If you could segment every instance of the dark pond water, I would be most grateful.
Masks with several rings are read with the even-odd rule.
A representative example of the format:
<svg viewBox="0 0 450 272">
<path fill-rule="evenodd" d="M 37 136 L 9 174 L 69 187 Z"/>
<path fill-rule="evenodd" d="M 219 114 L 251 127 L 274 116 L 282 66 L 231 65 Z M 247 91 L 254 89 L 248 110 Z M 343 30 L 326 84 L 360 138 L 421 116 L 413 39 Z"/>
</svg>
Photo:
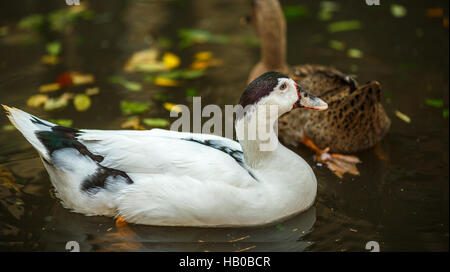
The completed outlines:
<svg viewBox="0 0 450 272">
<path fill-rule="evenodd" d="M 442 18 L 429 18 L 425 15 L 427 8 L 441 8 L 448 19 L 448 1 L 397 1 L 407 9 L 407 15 L 399 19 L 392 16 L 387 1 L 382 1 L 379 7 L 367 7 L 364 1 L 342 1 L 331 22 L 341 20 L 359 20 L 363 25 L 363 29 L 330 34 L 327 30 L 327 23 L 317 19 L 321 1 L 282 1 L 283 5 L 291 5 L 299 2 L 309 10 L 309 16 L 288 21 L 288 60 L 290 64 L 313 63 L 331 65 L 347 73 L 357 74 L 359 82 L 375 79 L 382 83 L 385 109 L 393 122 L 389 133 L 376 148 L 357 154 L 363 162 L 359 167 L 361 176 L 345 176 L 341 181 L 327 169 L 314 164 L 313 155 L 308 149 L 301 147 L 295 150 L 313 166 L 319 183 L 318 197 L 313 208 L 278 225 L 255 228 L 217 229 L 153 227 L 131 225 L 117 229 L 112 218 L 83 216 L 64 209 L 53 196 L 49 179 L 34 149 L 17 131 L 2 130 L 0 134 L 0 166 L 3 177 L 0 184 L 0 251 L 64 251 L 66 241 L 78 241 L 83 251 L 133 250 L 156 251 L 364 251 L 367 241 L 378 241 L 382 251 L 448 251 L 449 195 L 449 120 L 443 116 L 443 109 L 448 108 L 449 39 L 448 27 L 443 26 Z M 190 104 L 184 92 L 187 87 L 198 89 L 203 104 L 235 104 L 245 86 L 248 73 L 259 57 L 259 48 L 253 44 L 254 36 L 252 28 L 238 24 L 240 17 L 250 12 L 247 1 L 198 0 L 194 1 L 91 1 L 89 8 L 95 14 L 90 20 L 80 20 L 66 28 L 64 32 L 49 31 L 45 26 L 41 32 L 28 36 L 14 27 L 21 18 L 35 13 L 46 14 L 55 10 L 68 8 L 63 1 L 21 1 L 0 2 L 0 103 L 18 107 L 46 119 L 72 119 L 74 127 L 108 129 L 118 129 L 126 119 L 120 112 L 120 100 L 150 101 L 156 92 L 169 95 L 172 103 Z M 223 60 L 223 65 L 209 68 L 204 77 L 188 81 L 181 87 L 162 87 L 142 82 L 143 74 L 125 74 L 123 65 L 133 52 L 156 45 L 162 38 L 174 42 L 172 47 L 161 51 L 170 51 L 180 56 L 184 68 L 191 64 L 194 53 L 211 50 L 215 57 Z M 101 93 L 92 97 L 92 106 L 86 112 L 77 112 L 71 104 L 60 110 L 50 111 L 28 107 L 25 101 L 37 92 L 40 85 L 53 82 L 57 76 L 66 71 L 77 71 L 93 74 Z M 179 28 L 201 29 L 228 36 L 230 41 L 224 44 L 210 43 L 197 44 L 184 48 L 177 47 Z M 61 42 L 61 63 L 53 66 L 41 63 L 41 58 L 46 52 L 46 43 L 56 40 Z M 120 75 L 143 84 L 142 92 L 132 92 L 107 80 L 114 75 Z M 338 40 L 363 52 L 365 57 L 358 59 L 348 57 L 346 53 L 329 48 L 329 40 Z M 153 99 L 154 104 L 144 116 L 170 118 L 161 102 Z M 443 108 L 431 107 L 424 102 L 430 98 L 444 100 Z M 412 122 L 407 123 L 395 116 L 397 110 L 408 115 Z M 7 183 L 8 173 L 12 173 L 17 190 Z M 69 87 L 70 92 L 82 92 L 86 86 Z M 0 116 L 0 128 L 8 124 L 7 117 Z"/>
</svg>

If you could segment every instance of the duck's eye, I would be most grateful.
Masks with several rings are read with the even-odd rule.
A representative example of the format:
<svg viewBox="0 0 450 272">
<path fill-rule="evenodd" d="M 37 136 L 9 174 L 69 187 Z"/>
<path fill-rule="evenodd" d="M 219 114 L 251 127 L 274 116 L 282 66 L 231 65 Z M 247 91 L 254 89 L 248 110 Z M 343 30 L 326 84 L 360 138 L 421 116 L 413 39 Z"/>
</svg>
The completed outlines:
<svg viewBox="0 0 450 272">
<path fill-rule="evenodd" d="M 284 83 L 280 86 L 280 90 L 285 90 L 287 86 L 286 83 Z"/>
</svg>

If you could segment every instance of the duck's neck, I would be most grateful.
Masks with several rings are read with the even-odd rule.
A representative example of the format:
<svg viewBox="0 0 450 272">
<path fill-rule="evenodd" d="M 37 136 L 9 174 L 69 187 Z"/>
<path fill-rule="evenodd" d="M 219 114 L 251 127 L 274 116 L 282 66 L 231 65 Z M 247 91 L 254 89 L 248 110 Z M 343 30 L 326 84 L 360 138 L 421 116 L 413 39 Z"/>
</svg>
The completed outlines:
<svg viewBox="0 0 450 272">
<path fill-rule="evenodd" d="M 262 62 L 266 69 L 286 72 L 287 68 L 286 55 L 286 22 L 280 5 L 278 0 L 265 0 L 259 9 L 260 14 L 258 15 L 257 28 L 261 43 L 261 50 Z"/>
<path fill-rule="evenodd" d="M 244 155 L 245 163 L 253 169 L 257 169 L 264 166 L 272 160 L 276 159 L 282 149 L 284 148 L 278 140 L 277 133 L 278 110 L 273 108 L 260 106 L 247 111 L 245 115 L 236 120 L 236 135 L 242 147 Z"/>
</svg>

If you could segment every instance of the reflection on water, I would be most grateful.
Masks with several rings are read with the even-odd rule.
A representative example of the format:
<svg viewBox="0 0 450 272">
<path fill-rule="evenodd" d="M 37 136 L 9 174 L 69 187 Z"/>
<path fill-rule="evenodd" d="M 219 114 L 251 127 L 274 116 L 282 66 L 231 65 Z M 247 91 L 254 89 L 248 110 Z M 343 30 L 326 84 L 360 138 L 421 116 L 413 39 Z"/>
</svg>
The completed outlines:
<svg viewBox="0 0 450 272">
<path fill-rule="evenodd" d="M 428 107 L 424 102 L 428 97 L 448 101 L 448 28 L 443 27 L 440 19 L 431 19 L 424 16 L 426 8 L 441 7 L 448 18 L 448 1 L 429 1 L 405 3 L 408 13 L 404 18 L 392 18 L 388 6 L 367 7 L 362 0 L 360 4 L 341 3 L 341 8 L 332 20 L 358 19 L 363 23 L 363 30 L 331 34 L 326 31 L 327 22 L 317 21 L 318 1 L 301 1 L 311 11 L 308 17 L 288 22 L 288 60 L 290 64 L 315 63 L 332 65 L 345 72 L 357 74 L 359 82 L 377 79 L 382 85 L 386 110 L 392 121 L 391 131 L 376 148 L 357 154 L 363 162 L 359 167 L 362 176 L 338 179 L 327 169 L 314 165 L 311 152 L 303 148 L 295 150 L 313 166 L 319 185 L 317 201 L 313 209 L 273 226 L 234 229 L 172 228 L 129 225 L 124 227 L 115 227 L 113 219 L 104 217 L 87 217 L 65 210 L 53 196 L 48 177 L 35 151 L 17 131 L 1 131 L 0 139 L 0 250 L 27 250 L 64 251 L 66 241 L 79 241 L 82 251 L 133 250 L 144 251 L 239 251 L 363 251 L 367 241 L 378 241 L 382 251 L 448 250 L 449 187 L 448 163 L 448 119 L 443 117 L 441 108 Z M 189 103 L 184 94 L 184 87 L 169 88 L 143 84 L 143 92 L 131 92 L 108 82 L 109 76 L 123 74 L 123 65 L 132 52 L 154 45 L 161 37 L 175 41 L 180 27 L 203 29 L 230 36 L 229 44 L 199 44 L 183 49 L 172 49 L 188 64 L 197 51 L 211 51 L 225 62 L 222 66 L 209 69 L 206 76 L 189 82 L 189 87 L 198 89 L 204 104 L 235 104 L 245 86 L 248 73 L 258 59 L 259 48 L 239 41 L 254 34 L 251 28 L 239 25 L 239 17 L 248 14 L 247 1 L 214 1 L 208 0 L 188 1 L 164 1 L 92 2 L 90 8 L 96 13 L 92 20 L 80 22 L 70 29 L 70 34 L 46 34 L 27 45 L 13 45 L 14 25 L 21 18 L 32 13 L 44 13 L 64 7 L 62 1 L 29 2 L 25 5 L 12 1 L 0 2 L 0 27 L 8 25 L 10 34 L 0 37 L 0 102 L 22 108 L 45 119 L 67 118 L 74 120 L 74 127 L 117 129 L 125 119 L 120 112 L 119 104 L 122 99 L 147 101 L 156 93 L 168 94 L 174 103 Z M 71 107 L 52 112 L 26 107 L 26 99 L 37 92 L 38 86 L 50 82 L 67 69 L 94 74 L 101 93 L 93 99 L 90 110 L 79 113 Z M 56 39 L 62 42 L 62 64 L 52 67 L 41 64 L 41 57 L 45 52 L 45 44 Z M 364 52 L 363 59 L 349 58 L 346 54 L 329 48 L 329 40 L 339 40 Z M 153 106 L 150 113 L 153 117 L 167 117 L 168 113 L 158 104 Z M 396 109 L 411 117 L 411 123 L 407 124 L 395 116 Z M 140 75 L 129 75 L 130 80 L 143 81 Z M 0 128 L 9 123 L 5 117 L 0 117 Z M 282 1 L 286 6 L 298 1 Z"/>
</svg>

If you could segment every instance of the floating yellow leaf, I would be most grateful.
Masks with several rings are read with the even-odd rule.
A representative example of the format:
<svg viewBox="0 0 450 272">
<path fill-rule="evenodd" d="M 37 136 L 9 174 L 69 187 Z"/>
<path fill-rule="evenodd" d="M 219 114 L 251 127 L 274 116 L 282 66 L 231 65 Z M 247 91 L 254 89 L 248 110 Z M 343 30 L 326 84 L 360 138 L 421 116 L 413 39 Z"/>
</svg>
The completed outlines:
<svg viewBox="0 0 450 272">
<path fill-rule="evenodd" d="M 125 71 L 130 72 L 139 70 L 148 71 L 157 71 L 166 69 L 163 63 L 158 62 L 157 60 L 159 53 L 157 50 L 152 48 L 153 49 L 148 49 L 139 51 L 134 53 L 127 62 L 124 68 Z"/>
<path fill-rule="evenodd" d="M 179 57 L 172 53 L 165 53 L 163 56 L 162 60 L 164 64 L 167 68 L 168 69 L 172 69 L 177 67 L 180 65 L 180 61 Z"/>
<path fill-rule="evenodd" d="M 91 105 L 91 100 L 89 96 L 85 94 L 77 94 L 75 97 L 73 102 L 75 107 L 77 111 L 86 111 Z"/>
<path fill-rule="evenodd" d="M 166 101 L 163 105 L 165 109 L 167 109 L 169 111 L 173 111 L 178 113 L 182 112 L 182 108 L 179 106 L 175 104 L 167 102 Z"/>
<path fill-rule="evenodd" d="M 410 117 L 403 113 L 397 110 L 395 112 L 396 116 L 402 120 L 407 123 L 410 123 L 411 121 Z"/>
<path fill-rule="evenodd" d="M 59 63 L 60 61 L 60 60 L 57 56 L 49 55 L 44 55 L 41 59 L 42 63 L 51 65 L 55 65 Z"/>
<path fill-rule="evenodd" d="M 85 90 L 85 94 L 89 96 L 100 94 L 98 93 L 100 92 L 98 87 L 92 87 L 94 88 L 89 88 Z"/>
<path fill-rule="evenodd" d="M 204 51 L 196 53 L 194 57 L 195 57 L 196 60 L 202 61 L 206 61 L 211 59 L 212 57 L 212 53 L 208 51 Z"/>
<path fill-rule="evenodd" d="M 195 61 L 193 64 L 192 62 L 191 69 L 197 70 L 201 70 L 205 69 L 209 67 L 209 63 L 206 61 Z"/>
<path fill-rule="evenodd" d="M 68 101 L 64 97 L 60 97 L 58 98 L 50 98 L 45 102 L 44 106 L 44 110 L 50 111 L 53 110 L 65 107 L 66 106 Z"/>
<path fill-rule="evenodd" d="M 84 74 L 76 72 L 72 72 L 71 75 L 73 84 L 76 85 L 89 84 L 94 82 L 94 76 L 90 74 Z"/>
<path fill-rule="evenodd" d="M 125 129 L 129 129 L 129 128 L 137 130 L 145 130 L 146 128 L 141 125 L 140 126 L 140 121 L 138 117 L 132 117 L 128 119 L 127 120 L 127 121 L 123 123 L 122 123 L 121 127 Z"/>
<path fill-rule="evenodd" d="M 219 66 L 223 64 L 223 61 L 220 59 L 211 59 L 206 61 L 202 60 L 196 60 L 192 63 L 191 68 L 191 69 L 196 70 L 201 70 L 205 69 L 209 67 L 215 66 Z"/>
<path fill-rule="evenodd" d="M 59 83 L 51 83 L 49 84 L 42 85 L 39 87 L 39 91 L 44 93 L 47 92 L 51 92 L 59 90 L 61 86 L 60 85 Z"/>
<path fill-rule="evenodd" d="M 27 101 L 27 105 L 31 107 L 39 107 L 45 103 L 48 99 L 48 95 L 38 94 L 30 97 Z"/>
<path fill-rule="evenodd" d="M 154 81 L 154 85 L 155 84 L 159 86 L 170 86 L 168 87 L 174 86 L 178 86 L 179 84 L 179 82 L 173 79 L 161 77 L 156 77 Z"/>
</svg>

